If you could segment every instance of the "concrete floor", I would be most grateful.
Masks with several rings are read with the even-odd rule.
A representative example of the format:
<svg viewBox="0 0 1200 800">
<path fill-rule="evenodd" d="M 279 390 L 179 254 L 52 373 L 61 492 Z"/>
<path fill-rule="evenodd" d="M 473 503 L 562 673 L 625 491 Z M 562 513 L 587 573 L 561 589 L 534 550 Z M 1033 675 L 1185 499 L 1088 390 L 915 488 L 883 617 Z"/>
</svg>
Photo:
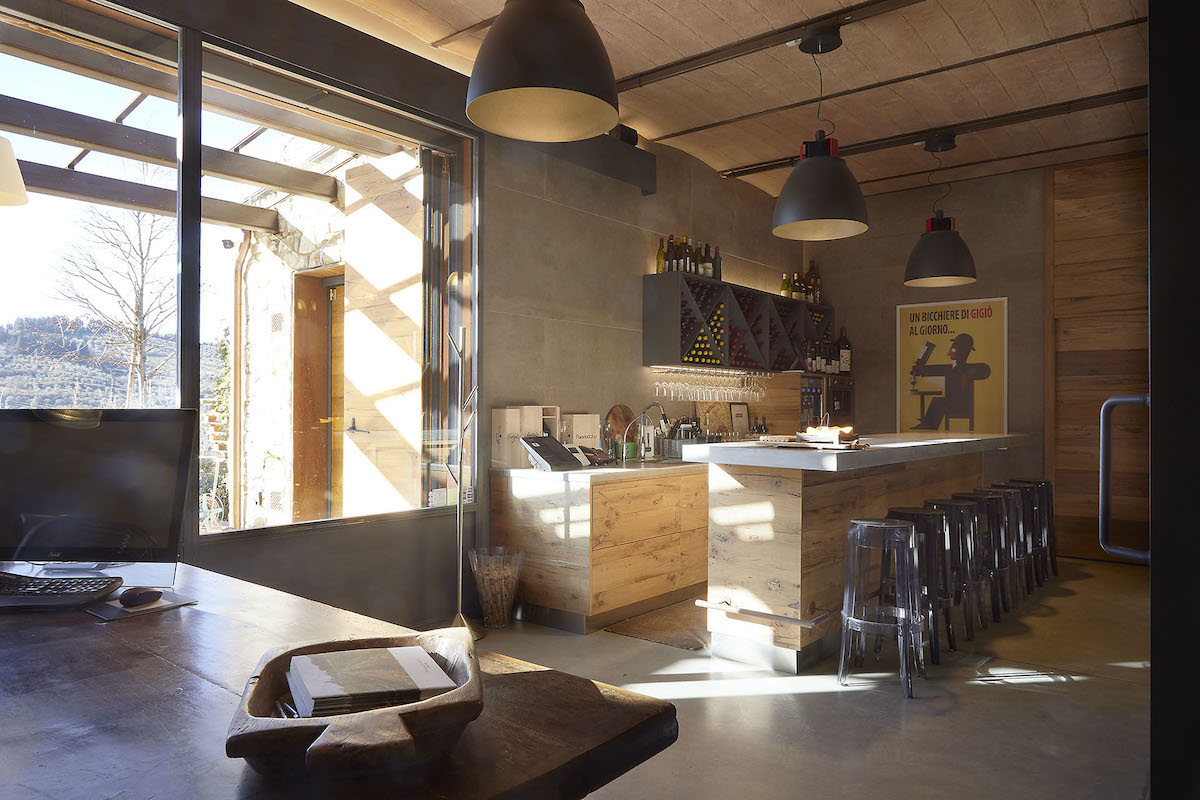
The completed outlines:
<svg viewBox="0 0 1200 800">
<path fill-rule="evenodd" d="M 904 701 L 895 671 L 894 645 L 876 662 L 871 654 L 846 688 L 836 685 L 836 660 L 825 660 L 799 676 L 785 675 L 603 631 L 586 637 L 523 623 L 488 634 L 482 647 L 672 701 L 678 709 L 679 742 L 591 796 L 609 800 L 733 798 L 739 800 L 763 798 L 922 798 L 1000 799 L 1073 798 L 1137 800 L 1143 797 L 1147 778 L 1149 726 L 1149 574 L 1145 568 L 1060 558 L 1060 576 L 968 644 L 961 636 L 956 654 L 943 650 L 942 665 L 929 667 L 928 680 L 915 682 L 916 699 Z"/>
</svg>

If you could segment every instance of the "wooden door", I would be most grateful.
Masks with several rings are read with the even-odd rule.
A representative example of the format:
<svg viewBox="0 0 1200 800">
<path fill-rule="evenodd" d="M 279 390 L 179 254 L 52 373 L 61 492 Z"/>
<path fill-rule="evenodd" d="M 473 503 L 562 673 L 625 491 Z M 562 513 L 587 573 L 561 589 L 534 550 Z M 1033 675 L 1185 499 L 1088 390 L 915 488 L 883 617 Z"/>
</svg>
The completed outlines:
<svg viewBox="0 0 1200 800">
<path fill-rule="evenodd" d="M 1054 480 L 1059 554 L 1070 556 L 1108 559 L 1098 545 L 1098 479 L 1099 413 L 1102 402 L 1112 395 L 1148 393 L 1148 194 L 1146 158 L 1140 156 L 1047 169 L 1046 358 L 1046 472 Z M 1149 491 L 1148 410 L 1140 406 L 1117 409 L 1113 428 L 1112 525 L 1114 543 L 1141 549 L 1148 547 Z"/>
</svg>

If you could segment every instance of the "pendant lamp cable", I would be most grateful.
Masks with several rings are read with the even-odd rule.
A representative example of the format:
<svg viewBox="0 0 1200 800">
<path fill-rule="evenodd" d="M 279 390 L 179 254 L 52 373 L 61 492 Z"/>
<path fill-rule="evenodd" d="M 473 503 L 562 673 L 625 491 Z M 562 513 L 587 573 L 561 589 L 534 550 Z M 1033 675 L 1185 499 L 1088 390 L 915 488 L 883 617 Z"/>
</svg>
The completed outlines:
<svg viewBox="0 0 1200 800">
<path fill-rule="evenodd" d="M 952 184 L 948 182 L 943 183 L 944 191 L 941 195 L 934 200 L 931 209 L 935 217 L 939 207 L 943 202 L 952 192 Z M 937 161 L 937 167 L 928 174 L 927 181 L 930 186 L 934 185 L 934 175 L 943 168 L 942 160 L 939 154 L 935 152 L 930 152 L 931 156 Z"/>
<path fill-rule="evenodd" d="M 823 75 L 815 54 L 811 54 L 814 65 L 817 69 L 819 86 L 818 93 L 818 100 L 816 110 L 816 118 L 818 123 L 823 122 L 827 122 L 830 126 L 826 135 L 831 137 L 836 129 L 836 124 L 831 120 L 821 118 L 821 107 L 823 99 Z"/>
</svg>

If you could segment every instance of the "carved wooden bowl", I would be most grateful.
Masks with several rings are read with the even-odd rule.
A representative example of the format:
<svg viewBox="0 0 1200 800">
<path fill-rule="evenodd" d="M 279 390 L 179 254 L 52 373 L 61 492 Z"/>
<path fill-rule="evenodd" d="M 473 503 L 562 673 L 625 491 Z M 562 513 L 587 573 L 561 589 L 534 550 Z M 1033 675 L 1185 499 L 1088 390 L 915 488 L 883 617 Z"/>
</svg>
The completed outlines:
<svg viewBox="0 0 1200 800">
<path fill-rule="evenodd" d="M 301 770 L 332 775 L 401 770 L 429 761 L 452 747 L 468 723 L 480 716 L 483 705 L 483 687 L 471 631 L 455 627 L 405 635 L 307 643 L 276 648 L 265 653 L 249 680 L 226 739 L 226 755 L 243 758 L 257 771 L 271 773 Z M 457 688 L 423 701 L 347 714 L 307 718 L 284 718 L 277 715 L 275 702 L 289 692 L 286 676 L 292 656 L 342 650 L 406 646 L 421 645 L 457 684 Z"/>
</svg>

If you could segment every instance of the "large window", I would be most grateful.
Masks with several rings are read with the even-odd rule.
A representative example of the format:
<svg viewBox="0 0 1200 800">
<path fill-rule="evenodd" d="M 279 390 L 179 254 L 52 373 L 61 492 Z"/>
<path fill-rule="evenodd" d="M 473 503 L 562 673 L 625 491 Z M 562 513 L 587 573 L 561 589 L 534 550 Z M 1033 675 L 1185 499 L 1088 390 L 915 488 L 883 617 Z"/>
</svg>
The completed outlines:
<svg viewBox="0 0 1200 800">
<path fill-rule="evenodd" d="M 455 502 L 457 487 L 447 466 L 457 461 L 459 360 L 446 337 L 465 335 L 465 386 L 473 386 L 471 264 L 463 222 L 469 211 L 469 158 L 463 140 L 375 103 L 212 46 L 204 49 L 201 124 L 203 159 L 199 310 L 180 296 L 175 203 L 174 137 L 178 122 L 169 55 L 176 49 L 174 32 L 137 20 L 123 36 L 111 9 L 97 14 L 87 42 L 70 36 L 90 24 L 87 7 L 65 14 L 66 28 L 50 31 L 0 13 L 0 129 L 13 139 L 31 194 L 31 204 L 0 214 L 0 228 L 9 244 L 9 290 L 0 301 L 0 405 L 7 407 L 134 407 L 200 405 L 198 517 L 201 534 L 406 511 Z M 199 329 L 199 398 L 180 395 L 179 360 L 190 358 L 178 332 Z M 467 440 L 463 483 L 471 485 L 473 446 Z M 34 124 L 33 114 L 50 114 L 51 126 Z"/>
</svg>

